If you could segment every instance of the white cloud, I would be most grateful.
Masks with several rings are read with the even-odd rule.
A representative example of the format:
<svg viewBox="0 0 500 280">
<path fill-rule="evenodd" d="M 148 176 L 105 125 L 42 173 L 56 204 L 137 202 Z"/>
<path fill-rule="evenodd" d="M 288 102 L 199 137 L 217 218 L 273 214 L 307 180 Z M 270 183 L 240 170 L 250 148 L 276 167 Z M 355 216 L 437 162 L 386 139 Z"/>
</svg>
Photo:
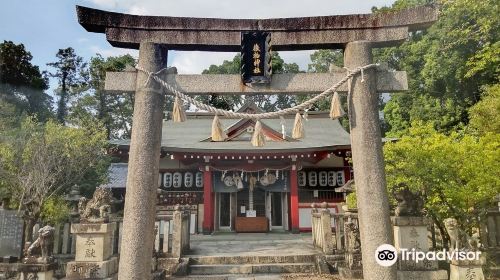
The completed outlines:
<svg viewBox="0 0 500 280">
<path fill-rule="evenodd" d="M 308 65 L 310 62 L 310 55 L 315 51 L 311 50 L 307 50 L 309 51 L 293 51 L 279 52 L 281 58 L 287 63 L 296 63 L 299 65 L 299 69 L 302 70 L 306 70 L 308 69 Z"/>
<path fill-rule="evenodd" d="M 91 52 L 101 54 L 103 57 L 118 56 L 129 54 L 136 58 L 138 57 L 138 51 L 133 49 L 127 49 L 111 47 L 109 48 L 104 48 L 94 45 L 93 45 L 89 47 Z"/>
<path fill-rule="evenodd" d="M 111 0 L 89 0 L 89 2 L 90 2 L 101 8 L 114 8 L 114 9 L 118 8 L 119 4 L 125 3 L 123 2 L 125 1 Z"/>
<path fill-rule="evenodd" d="M 369 13 L 372 6 L 378 6 L 391 5 L 395 0 L 312 0 L 308 1 L 298 0 L 253 0 L 251 3 L 246 0 L 185 0 L 181 1 L 177 0 L 86 0 L 92 3 L 98 8 L 109 9 L 130 13 L 139 14 L 174 16 L 207 17 L 250 18 L 264 18 L 287 17 L 310 16 L 361 13 Z"/>
<path fill-rule="evenodd" d="M 83 38 L 78 38 L 77 41 L 79 44 L 88 42 L 90 40 L 88 38 L 82 37 Z"/>
<path fill-rule="evenodd" d="M 211 52 L 187 51 L 183 52 L 178 51 L 172 52 L 171 61 L 169 65 L 177 68 L 179 74 L 200 74 L 203 70 L 208 68 L 211 64 L 221 64 L 225 60 L 231 60 L 235 57 L 235 53 L 225 53 Z"/>
<path fill-rule="evenodd" d="M 146 15 L 150 14 L 149 10 L 145 7 L 140 5 L 132 5 L 128 10 L 130 11 L 127 11 L 131 14 L 138 15 Z"/>
</svg>

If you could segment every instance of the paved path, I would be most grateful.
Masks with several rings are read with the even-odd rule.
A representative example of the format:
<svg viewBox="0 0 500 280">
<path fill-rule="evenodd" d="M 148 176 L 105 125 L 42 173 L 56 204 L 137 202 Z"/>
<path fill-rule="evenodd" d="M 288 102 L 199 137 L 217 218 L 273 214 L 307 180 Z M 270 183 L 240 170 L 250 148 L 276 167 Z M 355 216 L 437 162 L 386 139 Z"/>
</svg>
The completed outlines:
<svg viewBox="0 0 500 280">
<path fill-rule="evenodd" d="M 191 250 L 187 257 L 196 256 L 262 256 L 285 255 L 304 255 L 321 253 L 312 246 L 311 234 L 267 233 L 252 233 L 248 234 L 226 233 L 212 235 L 197 235 L 191 237 Z"/>
<path fill-rule="evenodd" d="M 197 276 L 175 277 L 171 277 L 167 279 L 184 280 L 245 280 L 339 280 L 338 276 L 332 275 L 322 275 L 300 274 L 288 274 L 284 275 L 274 274 L 262 274 L 258 275 L 231 275 L 209 276 Z"/>
</svg>

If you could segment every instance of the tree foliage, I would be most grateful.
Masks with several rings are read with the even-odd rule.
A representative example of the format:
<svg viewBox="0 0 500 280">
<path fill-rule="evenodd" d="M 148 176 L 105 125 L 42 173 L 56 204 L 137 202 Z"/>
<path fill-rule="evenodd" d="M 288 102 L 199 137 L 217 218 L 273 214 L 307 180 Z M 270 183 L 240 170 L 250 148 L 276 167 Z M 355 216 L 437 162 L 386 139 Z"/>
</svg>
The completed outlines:
<svg viewBox="0 0 500 280">
<path fill-rule="evenodd" d="M 57 78 L 59 83 L 59 89 L 55 92 L 59 97 L 57 105 L 57 120 L 61 123 L 65 124 L 68 113 L 68 103 L 70 102 L 70 98 L 79 93 L 86 88 L 88 81 L 88 76 L 87 63 L 83 61 L 83 58 L 77 55 L 72 47 L 70 47 L 63 49 L 59 49 L 56 55 L 58 61 L 46 64 L 56 69 L 54 73 L 49 73 L 50 78 L 51 77 Z"/>
<path fill-rule="evenodd" d="M 27 118 L 20 129 L 8 133 L 4 132 L 0 148 L 0 185 L 3 195 L 8 194 L 11 198 L 12 203 L 16 204 L 27 222 L 31 224 L 39 219 L 43 207 L 48 200 L 58 195 L 64 194 L 71 186 L 89 182 L 91 177 L 96 185 L 103 181 L 108 165 L 108 158 L 104 153 L 107 143 L 105 134 L 103 129 L 97 125 L 81 128 L 73 128 L 64 126 L 49 120 L 46 124 L 39 123 L 32 118 Z"/>
<path fill-rule="evenodd" d="M 112 72 L 123 71 L 127 66 L 132 67 L 137 63 L 134 58 L 128 54 L 121 56 L 104 58 L 99 54 L 91 58 L 89 66 L 89 88 L 78 96 L 72 103 L 69 118 L 70 122 L 79 125 L 97 121 L 103 124 L 106 131 L 107 138 L 131 138 L 132 117 L 134 101 L 134 93 L 115 93 L 111 94 L 104 91 L 104 85 L 106 72 Z"/>
<path fill-rule="evenodd" d="M 39 119 L 44 120 L 51 116 L 51 97 L 44 92 L 48 87 L 48 81 L 39 68 L 31 63 L 32 57 L 31 53 L 25 49 L 24 44 L 16 44 L 11 41 L 4 41 L 0 46 L 0 129 L 6 129 L 19 124 L 23 116 L 28 115 L 36 115 Z"/>
<path fill-rule="evenodd" d="M 401 135 L 410 125 L 412 121 L 421 120 L 432 123 L 440 131 L 449 131 L 458 129 L 468 124 L 469 120 L 468 109 L 480 100 L 483 86 L 497 84 L 499 75 L 499 61 L 500 45 L 499 41 L 500 25 L 498 2 L 493 0 L 480 1 L 464 0 L 439 0 L 440 13 L 439 20 L 426 31 L 412 32 L 408 41 L 398 47 L 375 50 L 375 56 L 378 61 L 387 61 L 392 68 L 407 71 L 409 79 L 409 91 L 403 94 L 394 94 L 384 109 L 384 117 L 388 125 L 389 135 L 396 136 Z M 397 0 L 391 8 L 374 9 L 375 12 L 390 10 L 395 10 L 416 5 L 427 4 L 432 1 L 424 0 Z"/>
<path fill-rule="evenodd" d="M 308 72 L 319 73 L 325 73 L 329 72 L 331 66 L 333 65 L 338 67 L 342 67 L 344 63 L 343 62 L 343 54 L 342 50 L 319 50 L 314 52 L 314 53 L 310 55 L 311 62 L 308 66 Z"/>
<path fill-rule="evenodd" d="M 500 134 L 500 84 L 485 87 L 482 99 L 477 103 L 469 109 L 470 120 L 469 127 L 476 133 L 480 135 L 484 135 L 488 133 Z"/>
<path fill-rule="evenodd" d="M 46 201 L 42 206 L 40 217 L 43 224 L 49 224 L 53 225 L 60 224 L 67 222 L 70 217 L 71 212 L 71 208 L 67 201 L 65 201 L 63 196 L 56 195 L 47 199 Z"/>
<path fill-rule="evenodd" d="M 462 228 L 470 230 L 472 226 L 478 226 L 480 218 L 484 217 L 485 211 L 494 200 L 496 196 L 500 191 L 500 134 L 487 134 L 479 138 L 473 136 L 454 133 L 448 136 L 435 130 L 432 124 L 413 123 L 408 134 L 402 137 L 396 142 L 385 144 L 384 149 L 388 187 L 391 191 L 403 187 L 407 187 L 414 192 L 420 194 L 424 201 L 424 210 L 443 229 L 442 222 L 445 218 L 452 217 L 458 220 Z"/>
</svg>

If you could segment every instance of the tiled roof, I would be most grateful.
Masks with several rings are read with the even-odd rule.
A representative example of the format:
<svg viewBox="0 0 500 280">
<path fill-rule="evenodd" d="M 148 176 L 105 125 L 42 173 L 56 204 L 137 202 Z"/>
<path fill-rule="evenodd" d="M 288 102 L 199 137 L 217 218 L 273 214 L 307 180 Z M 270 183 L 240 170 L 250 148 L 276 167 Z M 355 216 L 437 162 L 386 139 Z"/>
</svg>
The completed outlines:
<svg viewBox="0 0 500 280">
<path fill-rule="evenodd" d="M 338 146 L 350 146 L 350 136 L 341 125 L 338 120 L 331 120 L 329 117 L 311 116 L 308 121 L 304 121 L 304 126 L 306 134 L 305 138 L 294 141 L 279 141 L 277 142 L 269 141 L 262 147 L 253 147 L 249 141 L 237 141 L 215 142 L 207 141 L 211 134 L 212 118 L 208 117 L 196 118 L 190 118 L 185 122 L 176 123 L 171 121 L 164 121 L 162 131 L 162 149 L 168 151 L 177 151 L 200 150 L 207 152 L 236 151 L 247 150 L 248 152 L 265 150 L 270 152 L 274 151 L 294 149 L 326 149 Z M 281 134 L 281 128 L 280 119 L 265 119 L 260 121 Z M 285 118 L 285 125 L 286 135 L 290 136 L 293 128 L 294 118 Z M 240 120 L 238 119 L 225 119 L 221 118 L 221 123 L 225 130 Z M 128 146 L 131 140 L 112 140 L 110 143 L 122 146 Z"/>
</svg>

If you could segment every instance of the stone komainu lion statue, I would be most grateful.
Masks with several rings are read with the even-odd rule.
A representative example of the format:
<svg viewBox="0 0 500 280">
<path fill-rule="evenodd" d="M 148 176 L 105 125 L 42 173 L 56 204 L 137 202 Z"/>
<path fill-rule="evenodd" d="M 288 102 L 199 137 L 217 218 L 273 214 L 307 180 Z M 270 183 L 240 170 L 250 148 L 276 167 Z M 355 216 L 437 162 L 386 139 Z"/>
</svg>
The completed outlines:
<svg viewBox="0 0 500 280">
<path fill-rule="evenodd" d="M 26 247 L 24 263 L 49 263 L 53 261 L 52 255 L 54 239 L 54 235 L 55 229 L 49 225 L 43 227 L 38 230 L 38 238 L 32 243 L 27 242 Z"/>
<path fill-rule="evenodd" d="M 457 220 L 453 218 L 448 218 L 444 220 L 444 224 L 447 232 L 450 238 L 450 249 L 473 251 L 477 251 L 481 246 L 478 233 L 476 233 L 471 237 L 464 231 L 459 228 Z"/>
<path fill-rule="evenodd" d="M 80 215 L 80 222 L 97 223 L 104 223 L 109 221 L 109 215 L 111 212 L 112 194 L 110 189 L 102 187 L 97 187 L 91 200 L 86 199 L 88 198 L 81 198 L 78 204 L 78 211 Z"/>
<path fill-rule="evenodd" d="M 347 250 L 352 252 L 360 250 L 361 247 L 359 230 L 356 224 L 352 222 L 346 222 L 344 226 L 345 230 L 345 235 L 347 238 Z"/>
<path fill-rule="evenodd" d="M 422 214 L 421 210 L 423 207 L 422 201 L 419 196 L 412 192 L 407 188 L 403 188 L 393 192 L 394 197 L 397 201 L 397 205 L 395 211 L 395 216 L 421 216 Z"/>
</svg>

